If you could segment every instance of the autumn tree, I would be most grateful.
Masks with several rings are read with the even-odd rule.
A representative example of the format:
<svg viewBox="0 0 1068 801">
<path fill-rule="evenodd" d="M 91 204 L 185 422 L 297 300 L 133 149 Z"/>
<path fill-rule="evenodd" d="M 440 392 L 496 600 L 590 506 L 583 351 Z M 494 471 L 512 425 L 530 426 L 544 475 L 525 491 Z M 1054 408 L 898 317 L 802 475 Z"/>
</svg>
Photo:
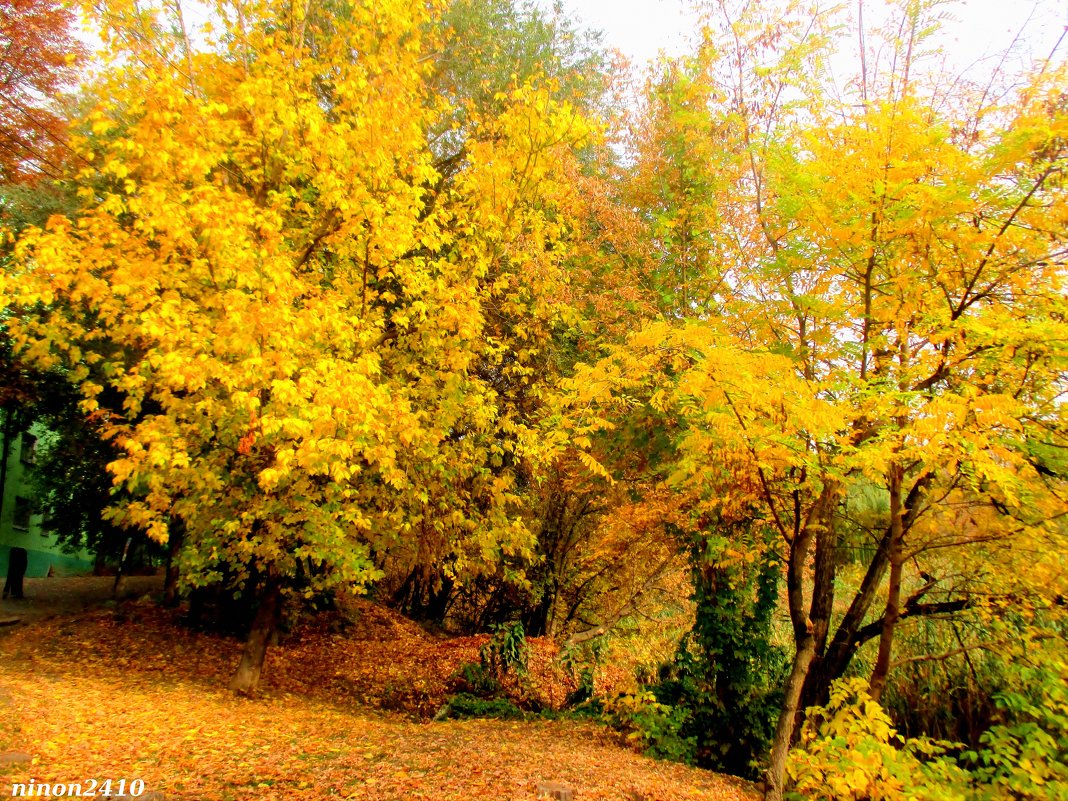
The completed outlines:
<svg viewBox="0 0 1068 801">
<path fill-rule="evenodd" d="M 17 312 L 17 340 L 27 358 L 69 366 L 91 411 L 104 391 L 121 392 L 124 409 L 108 425 L 123 454 L 108 469 L 132 497 L 111 515 L 163 542 L 177 521 L 185 535 L 179 565 L 189 586 L 218 582 L 257 591 L 259 610 L 232 688 L 254 690 L 287 587 L 365 586 L 380 576 L 381 555 L 410 546 L 450 558 L 458 570 L 530 548 L 528 532 L 516 515 L 518 463 L 539 458 L 540 447 L 524 418 L 494 387 L 496 374 L 523 371 L 537 348 L 522 315 L 553 317 L 567 310 L 552 304 L 569 227 L 570 193 L 561 175 L 588 126 L 534 80 L 510 86 L 491 113 L 474 118 L 463 170 L 445 185 L 428 138 L 450 107 L 429 89 L 441 7 L 399 3 L 345 4 L 325 22 L 304 5 L 221 3 L 199 47 L 180 19 L 121 3 L 105 5 L 98 20 L 113 60 L 75 148 L 90 165 L 79 173 L 83 208 L 21 237 L 3 286 L 6 300 Z M 491 329 L 485 310 L 491 305 L 517 319 L 509 330 Z"/>
<path fill-rule="evenodd" d="M 443 11 L 441 47 L 432 55 L 429 90 L 448 100 L 448 108 L 426 132 L 441 193 L 447 193 L 471 166 L 470 153 L 490 131 L 485 123 L 502 112 L 515 86 L 536 80 L 553 103 L 567 104 L 587 115 L 596 113 L 604 91 L 603 57 L 596 35 L 580 29 L 558 9 L 545 11 L 532 4 L 508 0 L 456 0 Z M 552 388 L 567 360 L 560 357 L 561 343 L 573 337 L 578 317 L 572 312 L 571 277 L 545 285 L 507 256 L 497 262 L 491 281 L 494 290 L 483 295 L 484 338 L 514 345 L 499 353 L 487 350 L 476 356 L 469 369 L 493 388 L 499 404 L 520 426 L 532 423 L 541 416 L 542 394 Z M 416 617 L 470 627 L 526 614 L 525 569 L 544 555 L 535 539 L 532 553 L 515 554 L 503 562 L 457 560 L 447 539 L 427 537 L 393 550 L 383 568 L 387 574 L 380 586 L 400 609 Z M 517 503 L 532 532 L 539 529 L 537 476 L 507 456 L 497 466 L 517 476 Z M 571 208 L 569 242 L 577 239 L 584 224 L 581 208 Z M 569 185 L 580 170 L 578 159 L 560 164 Z M 590 139 L 577 155 L 584 160 L 594 144 Z M 576 202 L 582 199 L 577 187 L 569 190 Z"/>
<path fill-rule="evenodd" d="M 65 159 L 65 122 L 55 106 L 58 92 L 74 80 L 85 49 L 71 31 L 75 17 L 74 9 L 57 0 L 5 0 L 0 5 L 0 183 L 15 183 L 41 176 L 57 177 L 62 174 Z"/>
<path fill-rule="evenodd" d="M 65 193 L 38 179 L 59 176 L 67 159 L 64 121 L 57 108 L 58 93 L 75 79 L 85 49 L 71 33 L 74 11 L 53 0 L 6 0 L 0 4 L 0 226 L 15 231 L 67 205 Z M 15 358 L 3 316 L 0 311 L 0 414 L 4 415 L 0 447 L 5 465 L 11 441 L 21 428 L 31 423 L 28 407 L 38 400 L 44 376 Z M 11 250 L 0 242 L 0 261 L 6 258 Z"/>
<path fill-rule="evenodd" d="M 995 541 L 1005 550 L 1062 541 L 1064 512 L 1062 395 L 1065 227 L 1063 67 L 1041 65 L 998 105 L 982 86 L 949 96 L 942 76 L 924 76 L 919 55 L 934 27 L 928 6 L 907 2 L 884 28 L 866 32 L 864 70 L 844 92 L 819 83 L 829 74 L 822 60 L 835 21 L 791 8 L 713 6 L 700 52 L 666 70 L 656 85 L 635 171 L 637 197 L 648 197 L 650 223 L 663 245 L 658 281 L 669 300 L 664 317 L 575 379 L 578 429 L 588 432 L 619 424 L 612 410 L 645 403 L 681 420 L 673 484 L 686 489 L 711 541 L 745 521 L 776 533 L 795 648 L 768 771 L 770 797 L 781 798 L 785 757 L 805 704 L 819 702 L 865 641 L 878 642 L 869 691 L 877 699 L 893 665 L 894 632 L 911 617 L 945 615 L 1021 585 L 989 562 Z M 870 558 L 844 605 L 835 604 L 841 581 L 845 500 L 873 485 L 885 500 L 885 514 L 871 532 Z"/>
</svg>

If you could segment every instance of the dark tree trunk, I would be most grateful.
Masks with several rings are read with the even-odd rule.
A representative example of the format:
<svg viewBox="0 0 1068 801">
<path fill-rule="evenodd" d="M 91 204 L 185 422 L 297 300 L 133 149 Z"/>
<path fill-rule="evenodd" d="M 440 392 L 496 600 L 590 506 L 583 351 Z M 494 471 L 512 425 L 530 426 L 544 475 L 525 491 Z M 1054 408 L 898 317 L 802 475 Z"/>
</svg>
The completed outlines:
<svg viewBox="0 0 1068 801">
<path fill-rule="evenodd" d="M 229 683 L 229 688 L 235 692 L 243 694 L 251 694 L 258 688 L 268 646 L 280 620 L 282 603 L 280 583 L 275 577 L 268 577 L 262 590 L 259 607 L 253 620 L 240 662 Z"/>
<path fill-rule="evenodd" d="M 119 562 L 115 579 L 113 586 L 113 597 L 117 598 L 120 597 L 126 586 L 126 575 L 131 548 L 132 537 L 127 537 L 125 541 L 122 553 Z"/>
<path fill-rule="evenodd" d="M 878 544 L 876 552 L 848 609 L 823 653 L 817 654 L 805 683 L 801 701 L 801 709 L 828 703 L 830 684 L 843 676 L 860 646 L 872 637 L 864 623 L 875 601 L 887 572 L 891 559 L 893 528 L 888 526 Z M 924 474 L 916 480 L 905 498 L 901 519 L 903 533 L 907 533 L 919 513 L 925 491 L 932 479 L 931 474 Z"/>
<path fill-rule="evenodd" d="M 163 599 L 166 606 L 172 607 L 178 604 L 177 586 L 179 575 L 179 570 L 177 564 L 177 558 L 184 540 L 184 521 L 172 518 L 169 527 L 168 555 L 163 592 Z"/>
<path fill-rule="evenodd" d="M 818 675 L 826 648 L 834 602 L 834 588 L 837 569 L 837 532 L 828 513 L 828 519 L 823 529 L 817 533 L 816 539 L 813 587 L 809 618 L 812 624 L 812 653 L 809 666 L 800 689 L 800 694 L 795 711 L 791 741 L 797 741 L 804 716 L 796 713 L 814 705 L 804 696 L 812 675 Z"/>
<path fill-rule="evenodd" d="M 889 555 L 890 567 L 889 583 L 877 658 L 869 685 L 869 692 L 873 700 L 879 700 L 886 684 L 889 673 L 894 631 L 901 614 L 901 591 L 903 560 L 903 540 L 904 536 L 902 498 L 902 488 L 903 470 L 899 464 L 891 464 L 889 479 L 891 530 Z"/>
<path fill-rule="evenodd" d="M 830 684 L 842 676 L 862 642 L 858 635 L 885 575 L 889 559 L 890 533 L 888 529 L 867 569 L 859 588 L 825 652 L 812 668 L 806 680 L 802 696 L 802 708 L 825 705 L 829 699 Z"/>
<path fill-rule="evenodd" d="M 555 574 L 550 573 L 543 582 L 542 593 L 537 605 L 527 611 L 522 620 L 526 634 L 531 637 L 539 637 L 549 635 L 558 592 Z"/>
<path fill-rule="evenodd" d="M 7 576 L 3 591 L 3 598 L 6 599 L 10 593 L 16 599 L 23 599 L 24 595 L 23 583 L 28 564 L 28 553 L 26 549 L 19 547 L 10 547 L 9 554 Z"/>
<path fill-rule="evenodd" d="M 454 583 L 448 576 L 432 572 L 422 565 L 416 565 L 393 595 L 393 605 L 405 614 L 415 619 L 434 622 L 439 624 L 443 622 L 450 605 Z"/>
<path fill-rule="evenodd" d="M 787 572 L 787 594 L 795 644 L 795 654 L 785 689 L 783 703 L 773 740 L 766 778 L 765 798 L 771 801 L 782 801 L 785 784 L 785 768 L 787 756 L 797 728 L 797 721 L 803 709 L 800 705 L 802 690 L 816 651 L 817 629 L 821 626 L 826 632 L 827 620 L 813 620 L 810 615 L 814 609 L 822 610 L 827 604 L 814 602 L 806 614 L 804 599 L 804 585 L 806 565 L 814 541 L 818 553 L 828 554 L 828 547 L 818 541 L 833 536 L 833 514 L 837 503 L 838 489 L 837 484 L 827 484 L 811 507 L 803 523 L 796 528 L 789 549 Z"/>
</svg>

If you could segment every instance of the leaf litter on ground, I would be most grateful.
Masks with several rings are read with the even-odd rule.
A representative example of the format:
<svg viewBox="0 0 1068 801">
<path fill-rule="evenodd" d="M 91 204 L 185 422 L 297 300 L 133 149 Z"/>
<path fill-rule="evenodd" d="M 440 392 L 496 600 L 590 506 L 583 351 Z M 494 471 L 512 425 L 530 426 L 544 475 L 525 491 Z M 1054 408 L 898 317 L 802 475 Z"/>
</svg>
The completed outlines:
<svg viewBox="0 0 1068 801">
<path fill-rule="evenodd" d="M 577 798 L 610 801 L 752 801 L 758 797 L 749 783 L 681 765 L 656 761 L 627 749 L 615 734 L 601 726 L 572 719 L 512 721 L 477 720 L 426 722 L 445 701 L 454 673 L 462 662 L 476 661 L 485 637 L 439 637 L 380 607 L 361 600 L 355 607 L 356 623 L 339 632 L 329 616 L 316 616 L 270 650 L 260 693 L 252 699 L 235 696 L 224 688 L 242 646 L 237 640 L 190 631 L 171 612 L 146 603 L 51 619 L 12 631 L 0 640 L 0 693 L 5 709 L 0 722 L 0 750 L 22 750 L 34 756 L 31 764 L 0 765 L 0 793 L 16 782 L 58 783 L 140 779 L 171 801 L 308 801 L 331 798 L 389 801 L 396 799 L 533 799 L 538 781 L 558 781 L 574 787 Z M 566 691 L 549 641 L 533 641 L 531 685 L 547 705 L 558 705 Z"/>
</svg>

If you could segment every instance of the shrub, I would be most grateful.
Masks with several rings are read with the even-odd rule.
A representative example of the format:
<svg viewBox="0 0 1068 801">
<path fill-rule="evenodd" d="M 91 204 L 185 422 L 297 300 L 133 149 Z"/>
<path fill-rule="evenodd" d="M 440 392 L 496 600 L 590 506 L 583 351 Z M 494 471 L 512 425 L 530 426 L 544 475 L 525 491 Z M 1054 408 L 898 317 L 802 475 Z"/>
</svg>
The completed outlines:
<svg viewBox="0 0 1068 801">
<path fill-rule="evenodd" d="M 963 801 L 971 798 L 971 776 L 946 755 L 947 744 L 921 738 L 904 741 L 899 738 L 885 710 L 868 696 L 866 681 L 850 679 L 834 683 L 828 705 L 810 709 L 802 731 L 800 745 L 791 752 L 787 766 L 790 789 L 787 798 L 808 801 Z"/>
<path fill-rule="evenodd" d="M 526 676 L 529 653 L 522 622 L 516 621 L 508 623 L 497 624 L 492 627 L 492 636 L 480 651 L 481 664 L 489 674 L 499 679 L 510 673 L 519 677 Z"/>
<path fill-rule="evenodd" d="M 483 698 L 495 697 L 503 689 L 500 682 L 481 662 L 464 662 L 453 674 L 452 688 L 464 693 Z"/>
<path fill-rule="evenodd" d="M 975 765 L 975 775 L 981 787 L 980 798 L 996 801 L 1011 799 L 1015 801 L 1068 800 L 1068 665 L 1063 658 L 1052 657 L 1011 668 L 1012 689 L 1001 692 L 994 698 L 1001 720 L 980 736 L 980 748 L 964 755 L 965 760 Z"/>
<path fill-rule="evenodd" d="M 621 695 L 605 703 L 603 709 L 603 717 L 609 724 L 626 733 L 627 739 L 636 745 L 644 752 L 654 757 L 693 764 L 696 750 L 696 737 L 684 735 L 683 731 L 690 714 L 686 708 L 659 703 L 652 692 L 641 693 Z"/>
<path fill-rule="evenodd" d="M 525 713 L 509 700 L 501 698 L 481 698 L 465 693 L 459 693 L 448 698 L 444 717 L 460 719 L 479 718 L 514 719 L 521 719 L 525 717 Z"/>
<path fill-rule="evenodd" d="M 782 649 L 772 644 L 772 617 L 778 598 L 779 565 L 769 561 L 709 564 L 704 541 L 696 543 L 692 555 L 695 614 L 692 630 L 682 639 L 673 662 L 662 669 L 659 684 L 652 688 L 659 702 L 689 710 L 682 736 L 696 740 L 695 762 L 702 767 L 756 779 L 775 728 L 785 676 L 786 658 Z"/>
</svg>

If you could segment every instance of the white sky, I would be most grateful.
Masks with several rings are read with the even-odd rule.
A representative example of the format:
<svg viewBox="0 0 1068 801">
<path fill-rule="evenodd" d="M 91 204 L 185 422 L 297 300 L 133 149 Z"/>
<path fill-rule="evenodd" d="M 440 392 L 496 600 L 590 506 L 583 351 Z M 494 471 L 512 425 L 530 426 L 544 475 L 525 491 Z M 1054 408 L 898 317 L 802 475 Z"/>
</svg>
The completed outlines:
<svg viewBox="0 0 1068 801">
<path fill-rule="evenodd" d="M 955 19 L 945 24 L 946 46 L 957 66 L 964 68 L 982 57 L 1006 48 L 1020 29 L 1027 23 L 1027 51 L 1037 58 L 1046 57 L 1068 23 L 1068 0 L 960 0 L 942 6 Z M 604 31 L 606 45 L 621 50 L 639 68 L 662 51 L 669 55 L 678 55 L 689 50 L 687 43 L 695 31 L 697 15 L 690 0 L 563 0 L 564 9 L 587 27 Z M 865 0 L 865 17 L 877 14 L 884 0 Z M 1067 39 L 1058 53 L 1062 59 L 1068 47 Z M 855 9 L 857 0 L 849 0 L 849 6 Z"/>
</svg>

